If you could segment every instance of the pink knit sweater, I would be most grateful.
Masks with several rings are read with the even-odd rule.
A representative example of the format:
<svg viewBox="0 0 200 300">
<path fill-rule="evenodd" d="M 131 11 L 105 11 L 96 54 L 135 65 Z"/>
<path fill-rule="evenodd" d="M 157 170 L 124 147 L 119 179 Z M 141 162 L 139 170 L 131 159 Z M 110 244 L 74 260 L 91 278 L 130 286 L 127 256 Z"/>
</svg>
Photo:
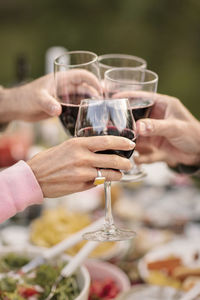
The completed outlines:
<svg viewBox="0 0 200 300">
<path fill-rule="evenodd" d="M 11 217 L 17 213 L 24 210 L 27 207 L 34 204 L 40 204 L 43 200 L 43 196 L 42 191 L 30 167 L 24 161 L 20 161 L 14 165 L 0 172 L 0 223 Z"/>
</svg>

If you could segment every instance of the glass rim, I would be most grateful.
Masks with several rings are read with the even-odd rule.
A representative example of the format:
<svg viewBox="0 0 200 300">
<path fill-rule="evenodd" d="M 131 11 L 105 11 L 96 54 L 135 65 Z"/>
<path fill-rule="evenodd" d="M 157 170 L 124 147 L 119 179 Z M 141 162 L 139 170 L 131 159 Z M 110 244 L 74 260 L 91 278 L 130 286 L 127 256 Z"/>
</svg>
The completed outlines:
<svg viewBox="0 0 200 300">
<path fill-rule="evenodd" d="M 137 66 L 136 68 L 142 68 L 144 66 L 145 69 L 147 65 L 147 61 L 144 59 L 140 57 L 132 55 L 127 54 L 115 53 L 111 54 L 113 53 L 109 54 L 105 54 L 98 56 L 98 60 L 99 64 L 107 68 L 113 67 L 108 65 L 107 65 L 101 62 L 101 58 L 103 61 L 103 59 L 107 59 L 111 58 L 116 59 L 120 58 L 129 59 L 133 61 L 137 61 L 141 63 L 141 66 Z"/>
<path fill-rule="evenodd" d="M 158 81 L 158 74 L 153 71 L 152 71 L 148 69 L 143 69 L 136 67 L 138 68 L 126 67 L 120 67 L 116 68 L 113 68 L 106 71 L 104 75 L 105 79 L 107 79 L 113 82 L 120 83 L 122 83 L 122 81 L 122 80 L 118 79 L 113 79 L 108 75 L 114 71 L 127 71 L 138 71 L 145 72 L 145 73 L 153 75 L 155 78 L 151 80 L 140 82 L 133 83 L 129 83 L 125 81 L 123 81 L 124 84 L 125 83 L 128 85 L 147 85 L 153 83 L 157 83 Z"/>
<path fill-rule="evenodd" d="M 54 59 L 54 65 L 57 66 L 64 66 L 66 67 L 67 65 L 66 64 L 62 63 L 59 62 L 59 59 L 67 55 L 76 54 L 81 54 L 79 53 L 85 54 L 89 54 L 93 56 L 94 57 L 91 61 L 79 64 L 73 64 L 75 65 L 70 64 L 67 66 L 73 67 L 75 66 L 79 67 L 80 66 L 86 66 L 97 61 L 98 61 L 98 57 L 97 54 L 91 51 L 80 50 L 76 50 L 74 51 L 69 51 L 65 52 L 61 55 Z"/>
</svg>

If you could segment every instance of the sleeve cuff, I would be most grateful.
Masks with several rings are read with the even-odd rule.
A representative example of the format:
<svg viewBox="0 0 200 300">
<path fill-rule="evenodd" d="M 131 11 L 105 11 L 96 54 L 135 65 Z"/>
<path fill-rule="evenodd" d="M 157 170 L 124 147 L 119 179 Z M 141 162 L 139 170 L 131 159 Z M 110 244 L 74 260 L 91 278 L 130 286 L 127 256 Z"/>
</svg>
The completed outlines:
<svg viewBox="0 0 200 300">
<path fill-rule="evenodd" d="M 1 197 L 0 206 L 1 210 L 0 214 L 0 218 L 6 219 L 23 210 L 27 207 L 34 204 L 41 204 L 43 200 L 43 196 L 42 191 L 38 183 L 34 174 L 29 166 L 24 161 L 20 161 L 11 167 L 4 170 L 0 173 L 0 186 L 2 187 L 0 193 Z M 4 212 L 4 216 L 1 215 L 1 212 Z"/>
</svg>

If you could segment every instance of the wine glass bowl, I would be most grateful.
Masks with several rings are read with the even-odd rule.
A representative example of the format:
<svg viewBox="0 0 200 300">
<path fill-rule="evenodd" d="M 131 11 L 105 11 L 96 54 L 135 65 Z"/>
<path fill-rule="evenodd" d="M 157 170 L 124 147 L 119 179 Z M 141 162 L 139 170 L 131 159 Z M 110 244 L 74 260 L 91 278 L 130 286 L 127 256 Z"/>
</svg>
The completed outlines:
<svg viewBox="0 0 200 300">
<path fill-rule="evenodd" d="M 86 100 L 82 100 L 79 110 L 75 132 L 77 137 L 100 136 L 108 135 L 121 136 L 129 139 L 135 141 L 136 137 L 136 125 L 127 99 L 103 100 Z M 94 232 L 84 234 L 84 238 L 88 240 L 105 241 L 115 241 L 127 239 L 131 239 L 135 236 L 135 232 L 128 230 L 123 230 L 116 227 L 113 220 L 111 208 L 111 203 L 110 182 L 104 182 L 106 206 L 105 222 L 103 228 Z M 96 152 L 100 154 L 113 154 L 128 158 L 133 154 L 133 150 L 128 151 L 108 149 L 108 150 Z"/>
<path fill-rule="evenodd" d="M 102 79 L 104 79 L 104 75 L 106 71 L 112 68 L 119 67 L 129 67 L 146 69 L 147 66 L 147 62 L 142 58 L 136 56 L 125 54 L 103 54 L 105 55 L 100 55 L 98 58 L 100 73 Z"/>
<path fill-rule="evenodd" d="M 87 98 L 102 98 L 102 93 L 100 81 L 100 76 L 98 64 L 98 58 L 96 54 L 92 52 L 86 51 L 69 51 L 55 59 L 54 64 L 55 92 L 56 99 L 61 103 L 62 108 L 62 112 L 59 118 L 65 130 L 72 136 L 74 135 L 75 125 L 79 107 L 81 100 Z"/>
<path fill-rule="evenodd" d="M 139 69 L 127 67 L 122 68 L 116 68 L 110 69 L 105 72 L 104 85 L 104 92 L 106 97 L 110 99 L 121 98 L 127 98 L 130 104 L 134 118 L 136 121 L 140 119 L 149 117 L 153 106 L 156 93 L 157 89 L 158 80 L 158 76 L 156 73 L 146 69 Z M 134 162 L 134 156 L 131 160 L 132 164 L 132 169 L 128 172 L 124 173 L 122 181 L 139 181 L 146 176 L 146 174 L 141 167 L 136 165 Z"/>
<path fill-rule="evenodd" d="M 114 68 L 106 71 L 105 76 L 105 93 L 106 97 L 114 99 L 117 98 L 128 98 L 132 111 L 134 117 L 136 121 L 142 118 L 149 117 L 152 107 L 154 103 L 155 94 L 157 90 L 158 79 L 158 75 L 154 72 L 144 69 L 136 69 L 127 67 L 129 68 Z"/>
</svg>

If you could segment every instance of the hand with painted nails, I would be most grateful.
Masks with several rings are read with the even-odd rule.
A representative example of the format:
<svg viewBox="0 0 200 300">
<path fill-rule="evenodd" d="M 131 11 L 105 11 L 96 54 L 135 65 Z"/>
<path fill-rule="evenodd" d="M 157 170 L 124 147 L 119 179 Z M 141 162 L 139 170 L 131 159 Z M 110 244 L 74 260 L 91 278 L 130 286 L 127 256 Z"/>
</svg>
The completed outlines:
<svg viewBox="0 0 200 300">
<path fill-rule="evenodd" d="M 187 109 L 177 98 L 171 97 L 166 95 L 156 94 L 155 104 L 153 108 L 149 119 L 142 119 L 137 122 L 137 130 L 139 137 L 137 140 L 137 145 L 136 149 L 138 150 L 140 155 L 136 159 L 137 163 L 150 163 L 158 161 L 165 161 L 170 167 L 175 167 L 179 164 L 183 164 L 189 166 L 200 166 L 200 123 Z"/>
</svg>

